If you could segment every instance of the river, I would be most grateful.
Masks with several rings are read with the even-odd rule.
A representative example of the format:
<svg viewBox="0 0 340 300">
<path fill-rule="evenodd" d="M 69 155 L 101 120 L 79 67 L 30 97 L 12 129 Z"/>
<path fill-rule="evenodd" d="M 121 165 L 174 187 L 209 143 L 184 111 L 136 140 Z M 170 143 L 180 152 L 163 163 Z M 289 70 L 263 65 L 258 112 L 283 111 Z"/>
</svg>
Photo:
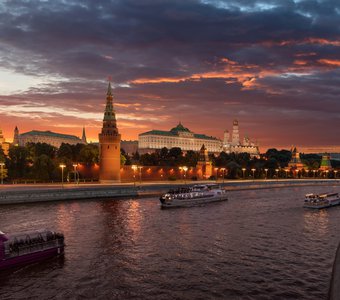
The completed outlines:
<svg viewBox="0 0 340 300">
<path fill-rule="evenodd" d="M 340 191 L 339 186 L 279 188 L 229 192 L 229 201 L 197 207 L 161 210 L 158 199 L 152 198 L 135 199 L 74 201 L 4 206 L 0 207 L 0 230 L 9 233 L 46 228 L 64 232 L 66 245 L 64 258 L 55 258 L 21 268 L 0 273 L 0 299 L 194 299 L 326 299 L 335 252 L 340 239 L 340 206 L 325 210 L 310 210 L 302 208 L 304 194 L 312 192 Z"/>
</svg>

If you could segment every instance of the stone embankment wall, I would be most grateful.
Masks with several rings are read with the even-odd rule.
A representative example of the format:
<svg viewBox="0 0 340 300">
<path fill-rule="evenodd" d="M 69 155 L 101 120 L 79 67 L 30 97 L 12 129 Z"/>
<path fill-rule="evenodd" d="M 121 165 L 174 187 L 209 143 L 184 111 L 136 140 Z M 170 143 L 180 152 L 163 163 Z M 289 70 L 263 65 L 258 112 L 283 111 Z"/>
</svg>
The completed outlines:
<svg viewBox="0 0 340 300">
<path fill-rule="evenodd" d="M 183 182 L 175 182 L 146 184 L 134 186 L 133 184 L 129 185 L 101 186 L 87 186 L 71 187 L 66 185 L 65 188 L 45 188 L 44 186 L 31 188 L 20 187 L 20 189 L 10 188 L 0 190 L 0 204 L 33 203 L 37 202 L 67 200 L 88 199 L 118 198 L 129 197 L 133 198 L 138 197 L 155 197 L 157 200 L 161 194 L 173 188 L 189 186 L 200 182 L 187 181 L 186 184 Z M 302 186 L 339 185 L 340 181 L 336 180 L 287 180 L 249 181 L 239 181 L 217 182 L 229 191 L 238 190 L 264 189 L 290 187 L 293 186 Z M 208 183 L 215 183 L 213 180 Z M 313 192 L 312 187 L 310 192 Z M 340 185 L 339 190 L 340 193 Z"/>
<path fill-rule="evenodd" d="M 121 187 L 117 188 L 113 187 L 99 188 L 92 188 L 89 187 L 85 188 L 77 188 L 69 189 L 71 188 L 59 189 L 39 189 L 11 191 L 0 191 L 0 204 L 30 203 L 51 201 L 66 200 L 88 199 L 101 198 L 134 197 L 138 196 L 137 190 L 132 187 Z"/>
</svg>

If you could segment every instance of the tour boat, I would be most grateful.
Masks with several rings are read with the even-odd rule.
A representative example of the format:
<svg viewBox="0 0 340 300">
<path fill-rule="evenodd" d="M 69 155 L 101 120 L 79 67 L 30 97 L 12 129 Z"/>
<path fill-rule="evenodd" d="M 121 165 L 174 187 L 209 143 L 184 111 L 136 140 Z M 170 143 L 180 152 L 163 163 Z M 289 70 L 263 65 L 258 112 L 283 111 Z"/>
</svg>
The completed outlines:
<svg viewBox="0 0 340 300">
<path fill-rule="evenodd" d="M 306 194 L 305 196 L 304 207 L 309 208 L 317 209 L 326 208 L 333 206 L 339 205 L 340 203 L 340 198 L 338 193 L 327 193 L 323 194 Z"/>
<path fill-rule="evenodd" d="M 161 205 L 162 208 L 185 207 L 204 204 L 206 203 L 222 201 L 228 200 L 227 196 L 226 191 L 216 184 L 203 184 L 199 185 L 195 185 L 191 187 L 185 187 L 179 188 L 175 190 L 171 190 L 160 197 Z"/>
<path fill-rule="evenodd" d="M 63 234 L 47 230 L 36 231 L 12 235 L 6 235 L 0 231 L 0 270 L 32 263 L 57 255 L 62 255 L 64 252 L 64 238 Z"/>
</svg>

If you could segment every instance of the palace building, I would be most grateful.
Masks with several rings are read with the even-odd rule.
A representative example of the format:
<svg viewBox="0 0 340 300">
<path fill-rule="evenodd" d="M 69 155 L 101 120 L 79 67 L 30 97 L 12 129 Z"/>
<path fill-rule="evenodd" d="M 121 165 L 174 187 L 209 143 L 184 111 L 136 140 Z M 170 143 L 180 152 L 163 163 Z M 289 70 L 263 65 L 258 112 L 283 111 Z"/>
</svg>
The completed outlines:
<svg viewBox="0 0 340 300">
<path fill-rule="evenodd" d="M 206 150 L 210 153 L 219 153 L 223 151 L 227 153 L 240 153 L 244 152 L 248 153 L 252 156 L 259 156 L 259 148 L 257 144 L 251 141 L 246 136 L 241 143 L 238 125 L 238 121 L 236 119 L 233 123 L 233 130 L 231 139 L 228 131 L 224 131 L 224 137 L 223 142 L 221 139 L 203 134 L 198 134 L 194 133 L 180 123 L 169 131 L 153 130 L 140 134 L 138 140 L 138 151 L 141 153 L 152 152 L 158 149 L 178 147 L 185 151 L 193 150 L 194 151 L 199 151 L 204 143 Z"/>
<path fill-rule="evenodd" d="M 24 133 L 20 134 L 17 126 L 14 131 L 14 135 L 13 142 L 14 145 L 24 146 L 28 143 L 44 143 L 49 144 L 59 149 L 62 143 L 73 145 L 80 144 L 86 144 L 85 128 L 83 128 L 83 134 L 82 139 L 76 136 L 72 135 L 62 134 L 49 131 L 40 131 L 34 130 Z"/>
<path fill-rule="evenodd" d="M 155 150 L 164 148 L 165 147 L 169 149 L 171 148 L 178 147 L 185 151 L 191 150 L 196 151 L 200 151 L 203 144 L 209 152 L 214 152 L 218 153 L 222 151 L 222 144 L 220 139 L 202 134 L 197 134 L 184 127 L 180 122 L 177 126 L 168 131 L 154 130 L 139 134 L 138 141 L 138 151 L 141 153 L 151 152 Z"/>
</svg>

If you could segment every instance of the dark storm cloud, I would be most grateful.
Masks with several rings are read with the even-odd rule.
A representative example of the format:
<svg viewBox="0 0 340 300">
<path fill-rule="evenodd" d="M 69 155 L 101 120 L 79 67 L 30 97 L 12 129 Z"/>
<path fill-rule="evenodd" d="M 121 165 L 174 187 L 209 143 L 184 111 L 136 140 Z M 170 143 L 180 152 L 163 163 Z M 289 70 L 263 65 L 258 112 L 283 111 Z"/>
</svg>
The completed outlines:
<svg viewBox="0 0 340 300">
<path fill-rule="evenodd" d="M 289 1 L 272 1 L 272 5 L 279 5 L 272 9 L 261 11 L 234 11 L 195 1 L 133 1 L 75 1 L 71 2 L 49 1 L 6 1 L 0 17 L 1 26 L 0 37 L 2 42 L 8 46 L 25 51 L 26 55 L 39 56 L 41 61 L 36 61 L 45 72 L 61 74 L 65 76 L 77 76 L 76 71 L 80 76 L 92 78 L 110 72 L 118 82 L 146 76 L 172 76 L 204 71 L 207 67 L 206 62 L 212 63 L 214 58 L 228 57 L 237 58 L 239 62 L 253 63 L 254 59 L 258 63 L 268 63 L 279 59 L 286 60 L 286 55 L 280 51 L 271 52 L 267 47 L 261 47 L 262 42 L 278 42 L 288 40 L 300 40 L 313 36 L 316 32 L 318 38 L 335 38 L 340 33 L 335 23 L 326 27 L 317 20 L 327 14 L 331 21 L 334 16 L 340 17 L 335 10 L 335 5 L 331 6 L 327 0 L 322 5 L 315 1 L 310 1 L 294 3 Z M 256 6 L 257 1 L 234 1 L 240 5 Z M 300 14 L 299 10 L 311 14 L 310 18 Z M 112 57 L 111 61 L 103 57 Z"/>
</svg>

